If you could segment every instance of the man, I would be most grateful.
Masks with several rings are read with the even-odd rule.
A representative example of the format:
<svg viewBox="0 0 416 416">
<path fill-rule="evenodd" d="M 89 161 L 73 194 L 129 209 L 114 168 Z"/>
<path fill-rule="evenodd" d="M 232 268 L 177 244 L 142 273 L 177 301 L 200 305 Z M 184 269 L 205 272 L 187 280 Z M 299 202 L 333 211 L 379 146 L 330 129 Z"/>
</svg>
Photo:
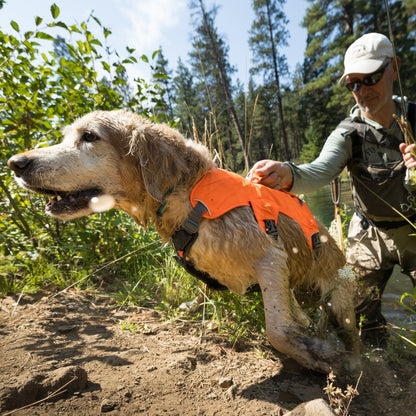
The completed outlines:
<svg viewBox="0 0 416 416">
<path fill-rule="evenodd" d="M 266 160 L 257 162 L 251 171 L 261 178 L 260 183 L 278 189 L 287 189 L 294 193 L 305 193 L 313 191 L 329 183 L 347 166 L 349 172 L 355 209 L 349 228 L 347 260 L 359 279 L 359 288 L 357 314 L 363 317 L 363 336 L 373 345 L 383 338 L 385 320 L 381 313 L 381 296 L 395 265 L 400 265 L 403 272 L 416 284 L 416 237 L 410 236 L 415 230 L 409 222 L 416 223 L 416 187 L 409 184 L 406 178 L 407 168 L 416 167 L 416 159 L 411 152 L 415 145 L 406 146 L 402 133 L 392 114 L 401 115 L 401 99 L 393 96 L 393 83 L 398 77 L 391 43 L 386 36 L 376 33 L 369 33 L 356 40 L 347 50 L 344 61 L 345 71 L 339 82 L 351 91 L 356 102 L 350 113 L 350 117 L 340 123 L 328 138 L 318 158 L 311 163 L 297 166 L 291 163 Z M 415 124 L 413 104 L 405 103 L 413 128 Z M 398 57 L 396 65 L 401 66 Z"/>
</svg>

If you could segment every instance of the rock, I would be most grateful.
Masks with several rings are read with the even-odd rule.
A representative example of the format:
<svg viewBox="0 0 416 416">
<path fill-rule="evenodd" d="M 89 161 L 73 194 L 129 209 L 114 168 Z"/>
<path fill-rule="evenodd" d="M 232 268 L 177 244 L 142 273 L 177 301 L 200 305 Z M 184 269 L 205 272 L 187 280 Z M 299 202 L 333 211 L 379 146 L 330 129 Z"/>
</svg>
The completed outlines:
<svg viewBox="0 0 416 416">
<path fill-rule="evenodd" d="M 178 357 L 168 365 L 167 370 L 174 369 L 182 369 L 191 371 L 195 370 L 195 369 L 197 365 L 197 361 L 195 357 L 190 355 L 185 355 L 187 356 L 182 356 Z"/>
<path fill-rule="evenodd" d="M 85 389 L 88 379 L 86 371 L 82 368 L 78 366 L 69 366 L 60 368 L 56 370 L 45 373 L 25 374 L 19 376 L 15 383 L 0 391 L 0 411 L 15 409 L 32 403 L 38 400 L 43 399 L 56 392 L 58 394 L 48 400 L 55 400 L 61 398 L 63 394 L 71 393 Z"/>
<path fill-rule="evenodd" d="M 100 411 L 101 409 L 101 413 L 105 413 L 110 412 L 116 407 L 116 404 L 112 401 L 109 399 L 104 399 L 101 404 Z"/>
<path fill-rule="evenodd" d="M 233 380 L 229 378 L 223 378 L 223 377 L 218 380 L 218 382 L 219 386 L 224 389 L 227 389 L 233 385 Z"/>
<path fill-rule="evenodd" d="M 66 334 L 76 329 L 78 327 L 75 325 L 67 324 L 65 325 L 61 325 L 56 328 L 57 332 L 61 333 L 62 334 Z"/>
<path fill-rule="evenodd" d="M 49 394 L 65 386 L 64 389 L 67 392 L 72 392 L 84 390 L 87 384 L 88 380 L 86 371 L 82 368 L 78 366 L 69 366 L 67 367 L 63 367 L 56 370 L 50 372 L 45 379 L 41 384 L 42 388 L 48 392 Z"/>
<path fill-rule="evenodd" d="M 336 416 L 332 411 L 327 403 L 322 399 L 317 399 L 307 402 L 303 403 L 288 413 L 285 414 L 285 416 Z"/>
</svg>

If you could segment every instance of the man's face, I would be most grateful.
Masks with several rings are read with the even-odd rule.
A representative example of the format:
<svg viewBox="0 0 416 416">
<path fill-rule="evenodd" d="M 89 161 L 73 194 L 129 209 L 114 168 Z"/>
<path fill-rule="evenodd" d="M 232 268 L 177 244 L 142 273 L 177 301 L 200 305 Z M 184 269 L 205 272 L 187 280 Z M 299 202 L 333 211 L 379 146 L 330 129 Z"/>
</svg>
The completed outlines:
<svg viewBox="0 0 416 416">
<path fill-rule="evenodd" d="M 393 82 L 397 77 L 395 69 L 393 67 L 393 62 L 391 62 L 385 69 L 380 80 L 375 85 L 366 85 L 362 83 L 357 91 L 352 91 L 354 98 L 366 117 L 372 119 L 389 104 L 390 106 L 393 89 Z M 370 76 L 367 74 L 352 73 L 348 75 L 346 79 L 347 83 L 353 83 L 357 81 L 361 81 Z"/>
</svg>

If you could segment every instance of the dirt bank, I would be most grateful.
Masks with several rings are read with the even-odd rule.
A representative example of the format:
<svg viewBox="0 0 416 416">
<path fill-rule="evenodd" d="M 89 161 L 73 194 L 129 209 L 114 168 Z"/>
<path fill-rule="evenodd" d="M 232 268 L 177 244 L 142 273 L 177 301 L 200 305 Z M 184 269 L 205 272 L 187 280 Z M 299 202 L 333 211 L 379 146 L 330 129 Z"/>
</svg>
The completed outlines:
<svg viewBox="0 0 416 416">
<path fill-rule="evenodd" d="M 327 385 L 325 377 L 302 368 L 286 357 L 270 348 L 264 338 L 240 344 L 238 350 L 234 349 L 226 337 L 198 321 L 164 322 L 157 311 L 142 308 L 118 309 L 106 295 L 72 291 L 54 296 L 49 294 L 25 295 L 16 307 L 17 296 L 0 299 L 0 409 L 3 414 L 55 394 L 53 398 L 17 412 L 13 415 L 137 415 L 276 415 L 282 415 L 302 402 L 326 396 L 322 389 Z M 365 358 L 365 369 L 358 389 L 360 394 L 351 404 L 350 414 L 354 416 L 414 416 L 416 403 L 416 356 L 404 352 L 386 353 Z"/>
</svg>

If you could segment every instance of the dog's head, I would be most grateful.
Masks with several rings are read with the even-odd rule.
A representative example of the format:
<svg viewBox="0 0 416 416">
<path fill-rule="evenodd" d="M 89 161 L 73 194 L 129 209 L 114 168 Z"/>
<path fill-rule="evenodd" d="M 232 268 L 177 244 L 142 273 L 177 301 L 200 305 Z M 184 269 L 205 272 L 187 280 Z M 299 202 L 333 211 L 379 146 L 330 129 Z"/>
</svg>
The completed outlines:
<svg viewBox="0 0 416 416">
<path fill-rule="evenodd" d="M 94 208 L 91 204 L 92 198 L 109 195 L 114 202 L 114 208 L 123 209 L 136 218 L 141 203 L 146 203 L 145 198 L 161 201 L 163 196 L 182 171 L 186 169 L 183 153 L 180 149 L 186 147 L 186 141 L 178 132 L 164 125 L 157 125 L 133 113 L 121 110 L 115 111 L 90 113 L 79 119 L 63 130 L 64 137 L 62 143 L 44 148 L 40 148 L 16 155 L 9 159 L 8 166 L 15 172 L 19 185 L 31 191 L 49 197 L 49 202 L 46 207 L 46 212 L 52 216 L 67 220 L 94 213 Z M 177 151 L 172 151 L 172 148 L 181 148 Z"/>
</svg>

